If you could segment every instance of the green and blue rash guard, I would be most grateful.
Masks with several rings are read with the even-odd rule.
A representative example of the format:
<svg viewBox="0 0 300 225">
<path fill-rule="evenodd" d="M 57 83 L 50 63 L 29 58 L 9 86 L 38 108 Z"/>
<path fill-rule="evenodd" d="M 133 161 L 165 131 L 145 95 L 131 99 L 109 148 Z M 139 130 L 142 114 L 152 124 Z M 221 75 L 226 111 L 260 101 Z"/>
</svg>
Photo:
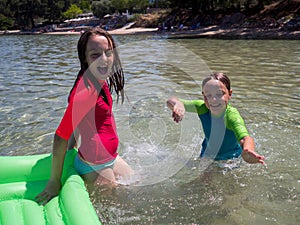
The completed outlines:
<svg viewBox="0 0 300 225">
<path fill-rule="evenodd" d="M 229 105 L 227 107 L 223 115 L 224 116 L 216 117 L 211 115 L 210 110 L 206 106 L 204 100 L 185 100 L 179 99 L 184 105 L 186 112 L 193 112 L 197 113 L 201 121 L 205 137 L 202 144 L 202 149 L 199 157 L 208 157 L 213 158 L 216 160 L 223 160 L 235 158 L 240 156 L 242 149 L 239 142 L 244 137 L 249 135 L 244 123 L 244 122 L 237 109 Z"/>
</svg>

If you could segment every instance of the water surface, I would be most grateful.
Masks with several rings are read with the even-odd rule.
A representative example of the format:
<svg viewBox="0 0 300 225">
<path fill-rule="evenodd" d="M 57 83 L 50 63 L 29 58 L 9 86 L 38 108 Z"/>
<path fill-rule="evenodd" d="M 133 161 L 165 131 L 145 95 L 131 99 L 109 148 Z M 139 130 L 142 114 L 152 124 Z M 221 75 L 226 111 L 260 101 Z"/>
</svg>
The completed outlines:
<svg viewBox="0 0 300 225">
<path fill-rule="evenodd" d="M 136 183 L 118 188 L 113 195 L 94 193 L 91 197 L 98 214 L 103 224 L 240 224 L 299 224 L 300 188 L 299 144 L 300 78 L 300 41 L 242 40 L 213 40 L 205 39 L 168 41 L 155 36 L 115 36 L 120 48 L 120 53 L 126 76 L 126 93 L 128 98 L 123 105 L 114 103 L 114 108 L 120 139 L 120 153 L 139 175 Z M 1 101 L 0 114 L 0 125 L 1 155 L 25 155 L 51 152 L 53 135 L 67 104 L 67 96 L 79 69 L 76 48 L 78 35 L 62 36 L 40 35 L 36 36 L 0 36 L 0 97 Z M 197 116 L 188 113 L 180 125 L 174 123 L 165 104 L 167 98 L 174 95 L 189 99 L 202 98 L 200 86 L 202 78 L 211 71 L 220 71 L 228 73 L 232 81 L 233 96 L 231 102 L 240 112 L 244 118 L 250 133 L 255 139 L 258 152 L 266 156 L 267 167 L 236 162 L 221 165 L 198 160 L 202 134 Z"/>
</svg>

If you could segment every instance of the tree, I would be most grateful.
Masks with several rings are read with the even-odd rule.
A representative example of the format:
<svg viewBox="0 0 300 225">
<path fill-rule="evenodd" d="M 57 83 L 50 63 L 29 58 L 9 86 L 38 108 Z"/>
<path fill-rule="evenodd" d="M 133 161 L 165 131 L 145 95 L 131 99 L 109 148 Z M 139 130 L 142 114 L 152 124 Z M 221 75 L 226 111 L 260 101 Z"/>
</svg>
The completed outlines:
<svg viewBox="0 0 300 225">
<path fill-rule="evenodd" d="M 127 8 L 141 10 L 145 9 L 149 4 L 149 1 L 147 0 L 128 0 L 128 3 Z"/>
<path fill-rule="evenodd" d="M 15 21 L 19 27 L 32 29 L 30 28 L 35 28 L 35 23 L 34 19 L 42 17 L 44 15 L 46 7 L 47 7 L 47 0 L 12 0 L 7 6 L 12 12 L 15 19 Z"/>
<path fill-rule="evenodd" d="M 90 12 L 91 8 L 91 5 L 89 1 L 87 0 L 83 0 L 82 1 L 81 0 L 79 4 L 80 8 L 84 11 L 82 12 Z"/>
<path fill-rule="evenodd" d="M 12 27 L 14 22 L 15 21 L 11 18 L 9 18 L 4 15 L 0 13 L 0 30 L 6 30 Z"/>
<path fill-rule="evenodd" d="M 127 9 L 131 11 L 143 11 L 146 7 L 151 5 L 150 1 L 146 0 L 100 0 L 96 1 L 90 0 L 0 0 L 0 29 L 23 29 L 34 28 L 37 20 L 50 23 L 57 22 L 61 22 L 63 18 L 70 18 L 75 17 L 79 14 L 92 10 L 95 16 L 102 18 L 103 16 L 117 11 L 121 13 L 126 11 Z M 193 16 L 197 16 L 200 12 L 204 13 L 212 13 L 216 11 L 233 12 L 242 10 L 249 15 L 259 10 L 263 9 L 264 5 L 279 1 L 277 0 L 152 0 L 152 6 L 165 7 L 171 7 L 176 9 L 185 8 L 192 9 Z"/>
<path fill-rule="evenodd" d="M 119 12 L 122 12 L 126 10 L 128 3 L 129 0 L 111 0 L 111 4 L 114 9 Z"/>
<path fill-rule="evenodd" d="M 128 9 L 132 11 L 133 9 L 138 10 L 142 10 L 149 6 L 149 1 L 147 0 L 111 0 L 111 4 L 114 9 L 119 12 L 119 13 L 124 12 Z"/>
<path fill-rule="evenodd" d="M 61 0 L 48 0 L 47 10 L 46 11 L 44 15 L 44 19 L 51 23 L 56 22 L 60 22 L 63 16 L 63 14 L 62 13 L 65 6 L 65 1 Z"/>
<path fill-rule="evenodd" d="M 78 15 L 82 13 L 82 11 L 77 5 L 73 4 L 71 4 L 71 5 L 67 11 L 63 13 L 64 17 L 70 19 L 70 18 L 74 18 L 78 16 Z"/>
<path fill-rule="evenodd" d="M 96 1 L 92 3 L 92 11 L 95 16 L 99 18 L 101 18 L 107 14 L 109 14 L 113 12 L 113 7 L 112 9 L 111 1 L 107 0 L 102 0 L 100 1 Z"/>
</svg>

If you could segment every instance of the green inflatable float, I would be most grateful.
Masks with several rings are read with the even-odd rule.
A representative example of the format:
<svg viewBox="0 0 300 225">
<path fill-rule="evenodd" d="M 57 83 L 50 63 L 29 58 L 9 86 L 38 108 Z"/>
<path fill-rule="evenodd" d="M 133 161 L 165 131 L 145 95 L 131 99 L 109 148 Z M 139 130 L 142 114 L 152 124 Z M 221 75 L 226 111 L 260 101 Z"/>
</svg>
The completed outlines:
<svg viewBox="0 0 300 225">
<path fill-rule="evenodd" d="M 74 149 L 67 152 L 65 160 L 63 176 L 62 177 L 63 186 L 59 196 L 54 198 L 44 206 L 40 205 L 35 202 L 35 196 L 43 190 L 50 176 L 51 168 L 51 155 L 47 154 L 24 156 L 0 156 L 0 225 L 90 225 L 102 225 L 91 202 L 83 181 L 76 171 L 73 166 L 74 158 L 78 152 Z"/>
</svg>

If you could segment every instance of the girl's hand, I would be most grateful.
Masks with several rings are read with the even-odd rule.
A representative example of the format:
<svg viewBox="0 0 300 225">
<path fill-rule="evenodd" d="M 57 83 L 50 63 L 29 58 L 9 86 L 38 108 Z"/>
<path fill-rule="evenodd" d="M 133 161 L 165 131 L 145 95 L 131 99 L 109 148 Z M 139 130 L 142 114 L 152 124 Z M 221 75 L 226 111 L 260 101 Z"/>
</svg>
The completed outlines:
<svg viewBox="0 0 300 225">
<path fill-rule="evenodd" d="M 177 97 L 172 97 L 167 100 L 167 104 L 168 108 L 172 110 L 172 116 L 175 122 L 180 122 L 183 118 L 185 112 L 185 108 L 182 102 L 181 103 Z"/>
<path fill-rule="evenodd" d="M 246 149 L 244 149 L 241 154 L 243 159 L 244 159 L 244 161 L 251 164 L 260 163 L 264 165 L 266 165 L 265 160 L 264 162 L 265 158 L 265 157 L 260 155 L 257 153 L 253 151 Z"/>
<path fill-rule="evenodd" d="M 178 101 L 174 106 L 173 109 L 172 118 L 173 116 L 174 121 L 178 123 L 179 122 L 183 119 L 185 113 L 185 109 L 183 104 L 182 103 Z"/>
<path fill-rule="evenodd" d="M 44 205 L 50 201 L 53 198 L 59 194 L 61 187 L 61 182 L 59 181 L 54 180 L 50 179 L 47 184 L 47 185 L 43 191 L 39 194 L 36 196 L 36 200 L 39 204 Z"/>
</svg>

